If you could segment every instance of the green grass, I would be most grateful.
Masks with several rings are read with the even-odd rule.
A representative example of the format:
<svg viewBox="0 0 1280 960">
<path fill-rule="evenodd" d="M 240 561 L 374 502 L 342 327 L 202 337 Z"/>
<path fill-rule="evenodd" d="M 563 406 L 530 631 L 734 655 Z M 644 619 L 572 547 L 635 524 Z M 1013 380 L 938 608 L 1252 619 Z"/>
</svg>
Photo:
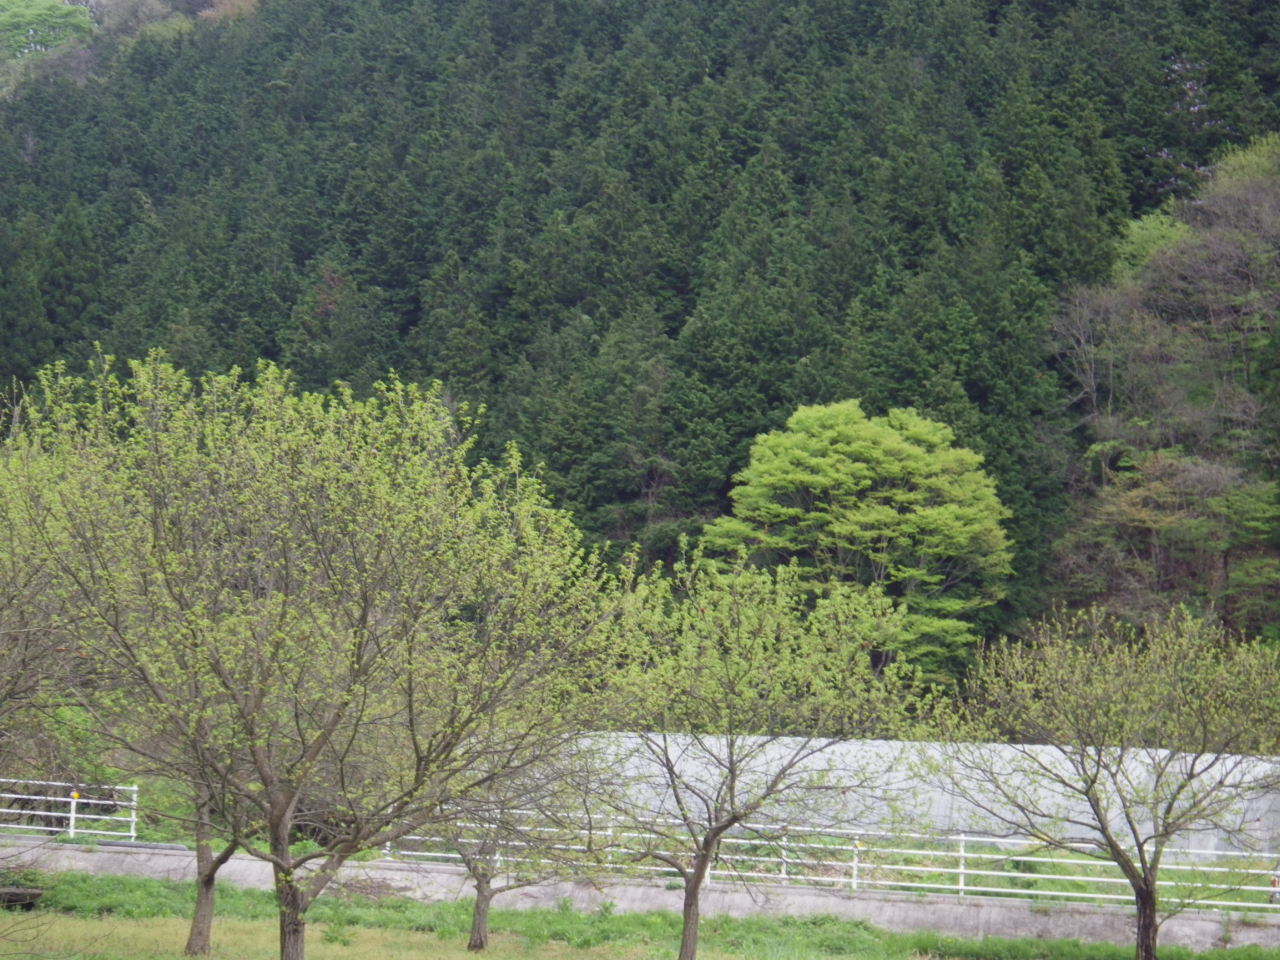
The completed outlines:
<svg viewBox="0 0 1280 960">
<path fill-rule="evenodd" d="M 0 942 L 0 952 L 13 946 L 29 957 L 46 957 L 52 960 L 184 960 L 180 952 L 186 936 L 185 922 L 177 918 L 123 919 L 110 917 L 91 919 L 52 914 L 35 917 L 38 927 L 30 928 L 25 941 Z M 410 931 L 339 927 L 340 937 L 328 937 L 331 927 L 311 924 L 306 946 L 307 960 L 413 960 L 459 960 L 476 955 L 466 952 L 464 940 L 444 941 L 430 934 Z M 536 947 L 509 935 L 495 935 L 485 956 L 490 960 L 655 960 L 665 954 L 656 948 L 643 946 L 578 949 L 559 942 Z M 275 926 L 270 922 L 222 918 L 215 924 L 211 960 L 274 960 L 278 954 Z M 702 960 L 740 960 L 734 956 L 709 952 Z"/>
<path fill-rule="evenodd" d="M 1132 960 L 1134 949 L 1132 945 L 1089 943 L 1073 940 L 1042 941 L 1030 938 L 1012 939 L 990 937 L 979 941 L 967 940 L 926 932 L 904 934 L 884 934 L 885 940 L 906 951 L 926 956 L 956 960 Z M 1196 952 L 1182 947 L 1162 945 L 1158 951 L 1162 960 L 1279 960 L 1280 950 L 1252 946 Z"/>
<path fill-rule="evenodd" d="M 909 952 L 881 945 L 880 934 L 864 924 L 826 917 L 735 919 L 717 916 L 704 919 L 701 938 L 708 956 L 809 959 L 836 956 L 856 956 L 869 960 L 909 960 Z M 673 953 L 679 940 L 680 918 L 671 912 L 615 913 L 609 908 L 586 914 L 567 909 L 492 910 L 490 924 L 494 936 L 523 944 L 532 949 L 569 947 L 582 952 L 604 947 L 636 949 L 659 956 Z M 41 884 L 47 890 L 36 913 L 54 917 L 145 922 L 188 915 L 194 894 L 190 884 L 140 877 L 110 877 L 68 872 L 46 876 Z M 354 895 L 330 895 L 319 898 L 308 913 L 309 942 L 323 942 L 326 930 L 336 930 L 328 938 L 338 944 L 349 930 L 376 930 L 428 934 L 437 942 L 464 944 L 472 921 L 470 901 L 426 904 L 401 898 L 372 899 Z M 226 886 L 219 886 L 217 925 L 226 921 L 263 923 L 266 939 L 274 937 L 275 902 L 270 892 Z"/>
<path fill-rule="evenodd" d="M 826 916 L 733 918 L 713 915 L 703 920 L 700 942 L 705 960 L 819 960 L 833 956 L 868 960 L 1130 960 L 1133 946 L 1057 941 L 987 939 L 971 941 L 929 933 L 894 934 L 863 923 Z M 32 918 L 45 924 L 39 941 L 61 957 L 94 960 L 177 956 L 186 932 L 182 920 L 192 907 L 192 884 L 146 878 L 22 871 L 23 885 L 41 885 L 47 890 Z M 470 924 L 470 901 L 427 904 L 395 897 L 375 899 L 342 892 L 321 897 L 308 913 L 308 952 L 313 956 L 360 957 L 420 954 L 461 958 Z M 674 955 L 679 936 L 680 917 L 668 912 L 618 914 L 607 908 L 584 914 L 564 906 L 560 909 L 492 910 L 493 958 L 519 955 L 534 960 L 568 957 L 654 958 Z M 226 957 L 270 957 L 274 948 L 276 907 L 271 892 L 220 885 L 215 937 Z M 1161 960 L 1280 960 L 1280 950 L 1249 947 L 1195 954 L 1180 948 L 1164 947 Z M 15 879 L 0 872 L 0 886 Z"/>
</svg>

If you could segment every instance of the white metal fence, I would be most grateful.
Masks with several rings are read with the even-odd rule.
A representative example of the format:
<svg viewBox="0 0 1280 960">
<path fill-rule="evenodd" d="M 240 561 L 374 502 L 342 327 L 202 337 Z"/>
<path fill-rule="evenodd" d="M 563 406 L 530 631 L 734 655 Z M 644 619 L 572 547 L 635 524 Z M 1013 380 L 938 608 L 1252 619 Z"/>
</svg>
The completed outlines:
<svg viewBox="0 0 1280 960">
<path fill-rule="evenodd" d="M 87 785 L 64 782 L 8 779 L 0 777 L 0 831 L 66 836 L 72 839 L 82 836 L 135 840 L 137 833 L 138 787 L 134 785 Z"/>
<path fill-rule="evenodd" d="M 1085 847 L 1069 852 L 1047 847 L 1042 841 L 968 833 L 946 835 L 745 825 L 723 839 L 717 861 L 708 880 L 822 886 L 849 891 L 874 890 L 1103 903 L 1133 901 L 1128 882 L 1110 861 L 1089 856 Z M 1280 853 L 1229 854 L 1208 849 L 1173 848 L 1166 850 L 1159 886 L 1164 900 L 1190 907 L 1280 911 Z M 561 828 L 547 831 L 545 842 L 534 842 L 537 826 L 525 826 L 522 838 L 495 845 L 497 869 L 513 874 L 541 872 L 551 863 L 566 863 L 585 850 L 596 849 L 595 858 L 583 858 L 582 868 L 643 875 L 675 874 L 649 854 L 673 850 L 662 829 L 639 829 L 616 824 L 568 842 Z M 458 839 L 438 835 L 405 838 L 391 853 L 404 859 L 459 864 Z M 477 824 L 471 837 L 462 831 L 463 842 L 475 845 L 483 828 Z"/>
<path fill-rule="evenodd" d="M 1048 848 L 1042 841 L 968 833 L 940 835 L 848 829 L 814 829 L 793 825 L 742 825 L 724 838 L 708 880 L 822 886 L 848 891 L 873 890 L 1092 902 L 1132 902 L 1127 882 L 1111 862 L 1089 856 L 1085 847 L 1074 853 Z M 673 875 L 673 871 L 650 856 L 656 852 L 677 853 L 670 838 L 677 823 L 656 823 L 647 829 L 599 820 L 591 831 L 544 826 L 531 817 L 521 829 L 504 837 L 489 835 L 498 869 L 511 873 L 542 873 L 552 865 L 637 875 Z M 137 785 L 95 785 L 0 778 L 0 831 L 136 840 L 138 791 Z M 1165 899 L 1194 907 L 1280 911 L 1280 852 L 1228 853 L 1207 849 L 1167 849 L 1159 886 Z M 409 836 L 385 852 L 404 859 L 459 864 L 458 841 L 476 846 L 487 829 L 476 823 L 454 835 Z"/>
</svg>

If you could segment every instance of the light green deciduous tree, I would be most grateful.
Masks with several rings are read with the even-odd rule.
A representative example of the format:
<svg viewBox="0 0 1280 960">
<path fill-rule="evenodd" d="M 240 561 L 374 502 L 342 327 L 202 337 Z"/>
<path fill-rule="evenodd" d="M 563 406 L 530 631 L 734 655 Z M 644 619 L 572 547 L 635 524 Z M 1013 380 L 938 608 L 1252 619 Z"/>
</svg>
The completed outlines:
<svg viewBox="0 0 1280 960">
<path fill-rule="evenodd" d="M 484 790 L 555 748 L 578 718 L 585 678 L 599 676 L 606 577 L 563 514 L 552 509 L 514 456 L 500 466 L 468 466 L 466 439 L 438 393 L 388 381 L 368 399 L 300 393 L 285 372 L 262 364 L 251 383 L 234 373 L 195 380 L 153 357 L 120 378 L 105 369 L 84 381 L 49 370 L 4 453 L 19 483 L 20 503 L 54 558 L 66 630 L 96 669 L 76 689 L 117 744 L 193 790 L 228 837 L 274 868 L 283 959 L 301 960 L 306 910 L 348 856 L 398 838 L 438 815 L 451 800 Z"/>
<path fill-rule="evenodd" d="M 634 729 L 618 745 L 620 767 L 628 771 L 628 794 L 612 801 L 651 843 L 638 852 L 678 872 L 684 885 L 683 928 L 679 959 L 694 960 L 697 946 L 701 892 L 726 836 L 784 823 L 812 826 L 853 820 L 871 798 L 883 799 L 883 754 L 867 762 L 831 752 L 852 737 L 891 737 L 898 733 L 913 701 L 904 664 L 873 670 L 871 651 L 888 645 L 901 626 L 901 617 L 877 590 L 839 583 L 813 607 L 794 564 L 769 571 L 741 565 L 723 571 L 697 557 L 676 565 L 670 578 L 657 574 L 637 585 L 625 630 L 627 665 L 616 679 L 614 697 L 636 712 L 622 722 Z"/>
<path fill-rule="evenodd" d="M 902 653 L 929 671 L 962 664 L 974 639 L 967 619 L 1003 596 L 1003 582 L 1011 572 L 1011 551 L 1001 523 L 1008 515 L 978 454 L 955 445 L 952 430 L 909 409 L 894 409 L 882 417 L 868 417 L 854 400 L 829 405 L 799 407 L 783 429 L 759 436 L 732 492 L 735 512 L 708 525 L 703 539 L 709 549 L 727 552 L 743 550 L 757 563 L 800 562 L 815 587 L 842 581 L 876 585 L 906 609 Z"/>
<path fill-rule="evenodd" d="M 86 6 L 65 4 L 59 0 L 5 0 L 0 5 L 0 59 L 15 59 L 32 54 L 46 51 L 64 42 L 87 39 L 92 32 L 93 24 Z"/>
<path fill-rule="evenodd" d="M 1137 914 L 1137 960 L 1154 960 L 1161 918 L 1183 906 L 1176 898 L 1163 899 L 1159 885 L 1166 854 L 1173 846 L 1189 846 L 1195 831 L 1210 830 L 1239 844 L 1248 843 L 1252 801 L 1280 783 L 1275 724 L 1280 675 L 1276 653 L 1264 645 L 1234 642 L 1218 627 L 1180 610 L 1140 632 L 1094 609 L 1042 623 L 1026 641 L 993 647 L 981 658 L 972 691 L 961 709 L 958 723 L 946 731 L 944 753 L 950 758 L 940 783 L 977 809 L 986 823 L 1038 838 L 1051 848 L 1088 854 L 1115 864 L 1131 886 Z"/>
</svg>

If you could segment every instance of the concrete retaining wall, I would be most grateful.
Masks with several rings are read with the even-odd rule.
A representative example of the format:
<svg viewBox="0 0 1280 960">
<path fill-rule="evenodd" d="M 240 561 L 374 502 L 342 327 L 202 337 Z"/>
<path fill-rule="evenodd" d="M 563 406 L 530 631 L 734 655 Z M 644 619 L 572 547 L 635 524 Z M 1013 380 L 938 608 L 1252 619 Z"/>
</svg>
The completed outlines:
<svg viewBox="0 0 1280 960">
<path fill-rule="evenodd" d="M 704 891 L 702 914 L 755 915 L 763 913 L 786 915 L 825 914 L 860 920 L 894 931 L 932 930 L 966 938 L 1002 937 L 1071 938 L 1090 941 L 1133 942 L 1133 911 L 1125 908 L 971 896 L 909 895 L 799 887 L 729 884 L 718 880 Z M 7 839 L 0 842 L 0 859 L 23 862 L 49 869 L 187 880 L 194 876 L 194 854 L 189 851 L 105 844 L 97 847 Z M 513 891 L 498 898 L 498 907 L 550 907 L 566 897 L 580 910 L 590 911 L 609 900 L 617 911 L 681 910 L 681 891 L 652 882 L 606 881 L 596 885 L 580 881 L 563 881 Z M 385 860 L 344 865 L 336 881 L 351 888 L 388 892 L 428 901 L 461 898 L 471 893 L 467 878 L 460 869 Z M 1189 911 L 1166 920 L 1161 941 L 1201 950 L 1216 947 L 1254 945 L 1280 948 L 1280 917 L 1215 911 Z M 218 873 L 221 881 L 245 887 L 271 889 L 272 881 L 269 865 L 246 856 L 236 856 Z"/>
</svg>

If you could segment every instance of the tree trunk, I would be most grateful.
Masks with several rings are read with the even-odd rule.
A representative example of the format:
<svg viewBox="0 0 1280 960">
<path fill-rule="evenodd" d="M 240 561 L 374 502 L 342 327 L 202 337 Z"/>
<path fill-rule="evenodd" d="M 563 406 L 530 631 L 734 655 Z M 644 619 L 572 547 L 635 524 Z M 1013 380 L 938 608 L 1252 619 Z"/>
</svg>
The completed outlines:
<svg viewBox="0 0 1280 960">
<path fill-rule="evenodd" d="M 695 960 L 697 951 L 700 916 L 700 892 L 714 857 L 718 843 L 714 843 L 698 852 L 692 872 L 687 875 L 685 884 L 682 917 L 683 923 L 678 960 Z"/>
<path fill-rule="evenodd" d="M 277 866 L 275 870 L 276 890 L 279 914 L 279 928 L 280 960 L 305 960 L 305 919 L 306 899 L 304 891 L 296 882 L 292 871 L 285 870 Z"/>
<path fill-rule="evenodd" d="M 468 951 L 480 951 L 486 949 L 488 942 L 488 922 L 489 908 L 494 895 L 491 884 L 488 878 L 477 877 L 475 881 L 476 896 L 473 912 L 471 931 L 467 947 Z"/>
<path fill-rule="evenodd" d="M 1157 947 L 1159 928 L 1156 892 L 1153 884 L 1150 888 L 1144 887 L 1135 890 L 1135 899 L 1137 911 L 1136 934 L 1136 960 L 1157 960 Z"/>
<path fill-rule="evenodd" d="M 215 857 L 212 847 L 212 830 L 210 822 L 208 804 L 202 798 L 198 798 L 196 804 L 196 900 L 188 937 L 184 950 L 185 954 L 194 956 L 208 954 L 211 950 L 211 934 L 215 908 L 215 880 L 217 872 L 230 858 L 237 846 L 234 842 L 230 843 Z"/>
<path fill-rule="evenodd" d="M 198 843 L 197 853 L 196 901 L 184 953 L 193 956 L 208 954 L 211 949 L 211 934 L 215 905 L 215 880 L 213 872 L 208 870 L 204 861 L 212 860 L 211 850 L 206 842 L 203 854 Z"/>
</svg>

